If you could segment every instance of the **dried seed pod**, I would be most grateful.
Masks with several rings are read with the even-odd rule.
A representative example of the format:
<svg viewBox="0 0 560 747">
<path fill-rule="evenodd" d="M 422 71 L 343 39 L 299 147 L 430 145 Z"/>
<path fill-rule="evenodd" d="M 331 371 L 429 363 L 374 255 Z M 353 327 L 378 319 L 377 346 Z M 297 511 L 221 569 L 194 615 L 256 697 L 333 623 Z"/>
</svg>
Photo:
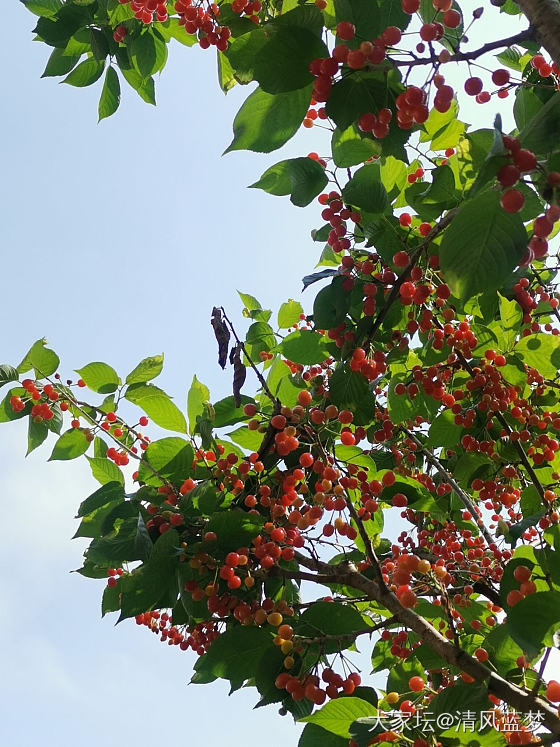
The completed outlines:
<svg viewBox="0 0 560 747">
<path fill-rule="evenodd" d="M 218 345 L 218 362 L 222 369 L 225 369 L 229 348 L 230 332 L 222 318 L 222 313 L 218 308 L 214 307 L 212 313 L 211 322 Z"/>
<path fill-rule="evenodd" d="M 246 378 L 246 368 L 242 359 L 242 344 L 238 343 L 232 350 L 230 354 L 230 361 L 234 367 L 233 386 L 233 392 L 235 407 L 241 407 L 241 390 Z"/>
</svg>

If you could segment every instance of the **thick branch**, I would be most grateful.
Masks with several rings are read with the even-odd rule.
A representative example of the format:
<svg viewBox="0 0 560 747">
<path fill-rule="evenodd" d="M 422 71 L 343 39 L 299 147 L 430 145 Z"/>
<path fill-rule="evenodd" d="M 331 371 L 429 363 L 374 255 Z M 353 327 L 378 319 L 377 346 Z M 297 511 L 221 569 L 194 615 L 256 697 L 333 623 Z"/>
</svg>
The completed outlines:
<svg viewBox="0 0 560 747">
<path fill-rule="evenodd" d="M 560 3 L 556 0 L 515 0 L 520 8 L 536 31 L 536 35 L 542 44 L 556 63 L 560 65 Z"/>
<path fill-rule="evenodd" d="M 398 621 L 416 633 L 423 643 L 450 665 L 458 668 L 478 681 L 487 681 L 489 693 L 501 699 L 521 713 L 541 711 L 543 718 L 543 723 L 555 736 L 560 738 L 560 719 L 556 709 L 541 698 L 507 681 L 443 636 L 426 620 L 411 609 L 403 607 L 394 593 L 380 588 L 377 583 L 345 565 L 341 568 L 323 562 L 297 553 L 296 558 L 299 563 L 311 570 L 318 572 L 317 580 L 323 584 L 328 577 L 331 583 L 340 584 L 352 587 L 368 595 L 371 600 L 380 603 L 394 615 Z M 308 580 L 314 574 L 305 574 Z"/>
</svg>

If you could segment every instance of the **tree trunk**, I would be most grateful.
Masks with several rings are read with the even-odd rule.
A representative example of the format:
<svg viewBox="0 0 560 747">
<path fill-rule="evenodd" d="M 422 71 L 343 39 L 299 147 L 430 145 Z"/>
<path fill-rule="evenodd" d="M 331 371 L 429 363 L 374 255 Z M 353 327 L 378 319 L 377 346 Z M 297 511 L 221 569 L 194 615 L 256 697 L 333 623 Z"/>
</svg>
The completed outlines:
<svg viewBox="0 0 560 747">
<path fill-rule="evenodd" d="M 536 32 L 539 40 L 551 56 L 554 62 L 560 65 L 560 4 L 559 0 L 515 0 L 525 15 Z"/>
</svg>

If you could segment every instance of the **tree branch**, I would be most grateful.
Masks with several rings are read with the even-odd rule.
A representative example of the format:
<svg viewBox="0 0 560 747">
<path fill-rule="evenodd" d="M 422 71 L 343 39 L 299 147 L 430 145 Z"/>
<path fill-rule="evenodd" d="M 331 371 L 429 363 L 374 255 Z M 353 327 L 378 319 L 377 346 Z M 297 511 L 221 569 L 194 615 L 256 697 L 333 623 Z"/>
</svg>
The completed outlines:
<svg viewBox="0 0 560 747">
<path fill-rule="evenodd" d="M 451 222 L 457 213 L 459 208 L 453 208 L 434 226 L 424 239 L 411 254 L 409 264 L 397 278 L 383 306 L 377 315 L 374 321 L 371 329 L 366 339 L 365 344 L 371 343 L 386 317 L 390 308 L 399 295 L 399 290 L 402 285 L 408 278 L 422 253 L 432 242 Z"/>
<path fill-rule="evenodd" d="M 444 637 L 426 620 L 411 609 L 403 607 L 393 592 L 381 589 L 377 583 L 367 578 L 357 571 L 350 569 L 346 564 L 342 567 L 332 566 L 317 559 L 307 557 L 298 552 L 295 559 L 304 567 L 317 572 L 317 579 L 321 579 L 320 583 L 333 583 L 349 586 L 366 594 L 373 601 L 380 603 L 394 615 L 397 620 L 417 634 L 423 643 L 450 665 L 458 668 L 480 682 L 487 682 L 489 692 L 501 699 L 522 713 L 541 711 L 543 717 L 543 724 L 556 736 L 560 738 L 560 719 L 556 709 L 540 697 L 509 682 Z M 305 574 L 312 581 L 314 574 Z"/>
<path fill-rule="evenodd" d="M 402 430 L 418 447 L 426 459 L 446 480 L 457 494 L 463 504 L 469 511 L 472 515 L 475 522 L 478 515 L 475 506 L 471 499 L 464 490 L 460 487 L 456 481 L 429 449 L 426 449 L 420 440 L 410 431 L 403 427 Z M 494 544 L 494 540 L 484 525 L 476 522 L 479 529 L 486 541 L 488 545 Z"/>
<path fill-rule="evenodd" d="M 449 59 L 450 62 L 472 61 L 490 52 L 500 48 L 509 47 L 515 44 L 535 38 L 535 30 L 531 27 L 512 36 L 503 39 L 488 43 L 477 49 L 470 52 L 459 52 L 452 55 Z M 438 59 L 434 55 L 427 58 L 420 58 L 409 61 L 398 61 L 392 60 L 393 64 L 399 67 L 405 67 L 409 68 L 429 64 L 438 64 Z M 542 0 L 534 0 L 535 4 L 539 4 Z M 523 4 L 517 0 L 518 4 Z"/>
</svg>

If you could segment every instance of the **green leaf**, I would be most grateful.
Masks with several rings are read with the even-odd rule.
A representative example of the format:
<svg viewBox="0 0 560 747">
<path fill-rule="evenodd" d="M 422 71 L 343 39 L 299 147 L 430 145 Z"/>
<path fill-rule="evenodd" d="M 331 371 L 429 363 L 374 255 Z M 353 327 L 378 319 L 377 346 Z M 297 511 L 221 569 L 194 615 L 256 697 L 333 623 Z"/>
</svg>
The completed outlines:
<svg viewBox="0 0 560 747">
<path fill-rule="evenodd" d="M 116 464 L 107 458 L 103 457 L 87 457 L 94 478 L 103 485 L 111 483 L 118 483 L 124 486 L 124 476 L 122 472 Z"/>
<path fill-rule="evenodd" d="M 118 75 L 113 67 L 109 66 L 106 72 L 105 80 L 98 106 L 99 121 L 110 116 L 116 112 L 119 106 L 121 93 Z"/>
<path fill-rule="evenodd" d="M 47 377 L 56 372 L 60 362 L 59 357 L 51 350 L 46 347 L 47 342 L 44 337 L 33 344 L 33 345 L 17 368 L 18 373 L 25 373 L 34 367 L 37 378 Z"/>
<path fill-rule="evenodd" d="M 119 65 L 124 78 L 145 102 L 154 105 L 156 104 L 154 82 L 152 77 L 143 78 L 141 74 L 137 72 L 134 68 L 126 68 Z"/>
<path fill-rule="evenodd" d="M 145 383 L 157 377 L 161 372 L 163 367 L 164 357 L 163 355 L 155 355 L 157 356 L 148 357 L 142 360 L 126 377 L 126 384 L 130 384 Z"/>
<path fill-rule="evenodd" d="M 370 703 L 364 700 L 352 696 L 335 699 L 327 703 L 320 709 L 311 715 L 301 719 L 301 721 L 317 725 L 321 727 L 327 731 L 346 739 L 350 739 L 350 727 L 357 719 L 376 715 L 377 709 Z"/>
<path fill-rule="evenodd" d="M 197 416 L 203 415 L 204 409 L 204 404 L 210 400 L 210 393 L 208 388 L 197 379 L 195 375 L 188 393 L 187 400 L 187 410 L 189 425 L 189 434 L 194 434 L 197 422 Z"/>
<path fill-rule="evenodd" d="M 414 418 L 420 414 L 426 421 L 430 422 L 439 408 L 439 402 L 430 397 L 425 395 L 420 391 L 413 399 L 406 393 L 402 395 L 395 394 L 395 388 L 398 383 L 408 383 L 408 374 L 397 373 L 391 377 L 388 394 L 388 407 L 391 418 L 394 423 L 404 422 Z"/>
<path fill-rule="evenodd" d="M 320 329 L 328 330 L 336 327 L 344 321 L 349 310 L 351 302 L 351 297 L 350 292 L 343 287 L 344 278 L 339 276 L 334 278 L 330 285 L 320 290 L 315 299 L 313 309 L 313 318 L 315 326 Z M 331 274 L 331 271 L 325 271 Z"/>
<path fill-rule="evenodd" d="M 454 414 L 449 410 L 443 410 L 433 421 L 429 429 L 427 444 L 432 447 L 456 447 L 463 431 L 463 427 L 455 424 L 454 419 Z"/>
<path fill-rule="evenodd" d="M 93 493 L 80 504 L 77 514 L 78 519 L 91 513 L 102 506 L 118 500 L 124 501 L 124 486 L 119 482 L 112 482 L 104 485 Z"/>
<path fill-rule="evenodd" d="M 281 305 L 278 314 L 278 327 L 281 329 L 288 329 L 300 321 L 300 317 L 303 313 L 303 309 L 300 303 L 293 300 L 294 299 L 290 299 Z"/>
<path fill-rule="evenodd" d="M 542 591 L 527 596 L 509 610 L 506 625 L 510 635 L 513 639 L 526 653 L 530 659 L 540 655 L 544 646 L 554 646 L 553 634 L 557 632 L 560 626 L 560 591 Z"/>
<path fill-rule="evenodd" d="M 344 188 L 342 194 L 344 201 L 358 208 L 365 210 L 370 213 L 376 214 L 385 212 L 389 204 L 389 198 L 381 179 L 381 174 L 379 164 L 367 164 L 358 170 Z"/>
<path fill-rule="evenodd" d="M 73 428 L 61 434 L 55 445 L 51 455 L 48 461 L 59 460 L 68 460 L 77 458 L 86 452 L 89 447 L 90 443 L 86 438 L 84 431 L 79 428 Z"/>
<path fill-rule="evenodd" d="M 520 356 L 523 362 L 529 366 L 538 370 L 543 376 L 555 378 L 560 367 L 560 339 L 556 336 L 543 333 L 537 333 L 522 338 L 515 347 L 515 353 Z"/>
<path fill-rule="evenodd" d="M 232 66 L 223 51 L 217 50 L 218 81 L 221 89 L 225 94 L 234 87 L 237 83 Z"/>
<path fill-rule="evenodd" d="M 19 375 L 17 369 L 7 364 L 2 364 L 0 367 L 0 387 L 10 382 L 19 380 Z"/>
<path fill-rule="evenodd" d="M 508 300 L 498 292 L 499 302 L 499 311 L 503 338 L 504 338 L 506 346 L 506 350 L 510 350 L 520 330 L 522 322 L 523 314 L 521 307 L 515 300 Z"/>
<path fill-rule="evenodd" d="M 180 484 L 192 474 L 192 465 L 194 457 L 194 450 L 190 443 L 180 437 L 169 437 L 151 442 L 145 452 L 138 471 L 138 480 L 149 485 L 160 485 L 162 481 L 147 465 L 151 465 L 158 475 L 176 484 Z"/>
<path fill-rule="evenodd" d="M 90 389 L 95 392 L 103 394 L 109 394 L 114 392 L 121 383 L 117 373 L 112 367 L 105 363 L 101 362 L 93 362 L 88 364 L 80 369 L 76 369 L 76 371 Z"/>
<path fill-rule="evenodd" d="M 77 87 L 86 87 L 96 82 L 102 75 L 105 65 L 105 61 L 98 60 L 90 58 L 80 63 L 62 82 Z"/>
<path fill-rule="evenodd" d="M 298 747 L 347 747 L 349 743 L 347 739 L 334 734 L 313 723 L 307 723 L 298 742 Z"/>
<path fill-rule="evenodd" d="M 560 93 L 556 92 L 538 111 L 527 123 L 518 136 L 523 145 L 523 147 L 532 151 L 538 155 L 545 155 L 558 150 L 558 139 L 555 135 L 560 129 Z"/>
<path fill-rule="evenodd" d="M 252 398 L 242 395 L 241 400 L 241 405 L 238 409 L 235 405 L 234 399 L 231 395 L 219 401 L 214 404 L 214 416 L 213 427 L 218 428 L 235 424 L 249 419 L 243 412 L 244 405 L 250 403 L 255 403 Z"/>
<path fill-rule="evenodd" d="M 157 35 L 148 30 L 133 40 L 129 47 L 130 57 L 134 66 L 143 79 L 161 70 L 165 63 L 167 55 L 167 47 L 164 41 Z"/>
<path fill-rule="evenodd" d="M 139 384 L 130 385 L 125 393 L 125 398 L 137 405 L 152 419 L 154 423 L 167 430 L 173 430 L 183 433 L 187 433 L 187 426 L 185 417 L 178 407 L 173 403 L 168 395 L 156 386 L 151 384 Z"/>
<path fill-rule="evenodd" d="M 229 551 L 233 547 L 238 547 L 251 546 L 251 542 L 260 532 L 264 524 L 264 518 L 258 515 L 235 511 L 221 512 L 213 515 L 206 527 L 206 531 L 212 531 L 216 533 L 217 537 L 215 544 L 224 553 Z"/>
<path fill-rule="evenodd" d="M 513 110 L 516 125 L 519 130 L 523 130 L 538 113 L 543 106 L 542 100 L 528 87 L 520 87 L 516 94 Z"/>
<path fill-rule="evenodd" d="M 392 0 L 381 0 L 381 2 L 369 0 L 334 0 L 335 17 L 337 22 L 342 21 L 350 21 L 356 27 L 356 34 L 359 39 L 372 39 L 378 36 L 386 26 L 382 25 L 383 21 L 380 17 L 380 6 L 391 4 Z"/>
<path fill-rule="evenodd" d="M 455 296 L 462 299 L 467 299 L 481 291 L 496 290 L 507 278 L 518 264 L 527 247 L 527 235 L 521 219 L 518 215 L 506 213 L 501 207 L 498 193 L 483 193 L 461 206 L 458 213 L 444 233 L 439 254 L 441 267 L 447 282 Z"/>
<path fill-rule="evenodd" d="M 280 26 L 269 38 L 265 45 L 261 47 L 254 65 L 254 77 L 260 84 L 261 89 L 270 94 L 283 93 L 306 87 L 315 79 L 309 71 L 309 65 L 312 60 L 328 56 L 328 51 L 324 43 L 310 30 L 297 26 Z"/>
<path fill-rule="evenodd" d="M 459 109 L 457 101 L 454 98 L 447 112 L 441 113 L 434 108 L 430 112 L 428 119 L 423 125 L 424 131 L 420 135 L 420 142 L 431 142 L 432 150 L 438 150 L 456 146 L 465 130 L 466 125 L 458 120 L 458 113 Z"/>
<path fill-rule="evenodd" d="M 173 606 L 170 602 L 170 596 L 174 602 L 177 597 L 175 572 L 178 562 L 177 548 L 180 544 L 179 535 L 175 529 L 170 529 L 158 538 L 153 547 L 148 561 L 128 575 L 122 576 L 119 580 L 118 587 L 121 592 L 121 612 L 118 622 L 159 606 Z M 134 529 L 133 546 L 136 550 L 138 523 L 134 520 Z"/>
<path fill-rule="evenodd" d="M 259 188 L 270 194 L 281 196 L 289 194 L 291 202 L 295 205 L 302 207 L 308 205 L 324 188 L 329 181 L 323 167 L 316 160 L 306 157 L 285 160 L 276 164 L 265 171 L 259 180 L 249 187 L 254 188 Z"/>
<path fill-rule="evenodd" d="M 318 601 L 311 605 L 301 614 L 297 629 L 297 634 L 309 638 L 325 635 L 332 635 L 351 634 L 367 627 L 361 614 L 351 606 L 335 602 L 326 602 Z M 336 641 L 321 643 L 321 648 L 324 653 L 333 653 L 339 651 L 342 642 Z M 351 646 L 351 641 L 347 640 L 347 647 Z"/>
<path fill-rule="evenodd" d="M 238 689 L 246 680 L 253 677 L 259 661 L 265 652 L 272 644 L 272 636 L 270 630 L 253 626 L 239 626 L 227 629 L 213 643 L 207 652 L 196 661 L 194 668 L 196 673 L 191 681 L 197 684 L 197 675 L 204 682 L 208 676 L 230 680 L 232 684 L 232 690 Z"/>
<path fill-rule="evenodd" d="M 225 152 L 244 149 L 260 152 L 270 152 L 280 147 L 290 139 L 298 129 L 306 114 L 311 99 L 312 85 L 297 90 L 273 95 L 265 92 L 261 88 L 257 88 L 245 101 L 235 118 L 233 123 L 234 137 L 232 142 Z"/>
<path fill-rule="evenodd" d="M 190 47 L 198 43 L 198 39 L 196 35 L 187 33 L 184 25 L 179 24 L 179 18 L 171 17 L 162 23 L 158 23 L 157 27 L 159 32 L 166 42 L 168 42 L 173 39 L 186 46 Z"/>
<path fill-rule="evenodd" d="M 41 77 L 52 77 L 65 75 L 71 71 L 79 61 L 81 55 L 66 55 L 63 49 L 55 48 L 50 56 L 44 71 Z"/>
<path fill-rule="evenodd" d="M 62 0 L 20 0 L 27 9 L 38 16 L 51 17 L 55 15 L 63 6 Z"/>
<path fill-rule="evenodd" d="M 308 330 L 299 330 L 292 333 L 285 338 L 281 345 L 282 354 L 289 360 L 299 364 L 310 365 L 321 362 L 327 359 L 330 353 L 322 336 L 315 332 Z"/>
<path fill-rule="evenodd" d="M 362 114 L 369 112 L 377 113 L 380 109 L 387 105 L 387 85 L 375 74 L 363 72 L 355 72 L 351 75 L 346 76 L 334 84 L 325 107 L 328 115 L 341 130 L 345 130 L 357 121 Z"/>
<path fill-rule="evenodd" d="M 346 364 L 338 366 L 329 381 L 329 389 L 330 401 L 340 409 L 350 409 L 354 414 L 354 423 L 358 425 L 365 425 L 373 419 L 375 407 L 375 399 L 369 388 L 367 380 L 358 372 L 352 371 Z"/>
<path fill-rule="evenodd" d="M 29 418 L 28 429 L 28 450 L 27 448 L 26 456 L 43 443 L 47 437 L 49 430 L 44 422 L 36 423 L 34 422 L 33 418 Z"/>
<path fill-rule="evenodd" d="M 364 162 L 374 155 L 378 155 L 381 151 L 381 149 L 375 140 L 361 133 L 353 123 L 344 130 L 337 127 L 333 133 L 331 144 L 332 154 L 335 165 L 339 167 L 350 167 Z"/>
</svg>

